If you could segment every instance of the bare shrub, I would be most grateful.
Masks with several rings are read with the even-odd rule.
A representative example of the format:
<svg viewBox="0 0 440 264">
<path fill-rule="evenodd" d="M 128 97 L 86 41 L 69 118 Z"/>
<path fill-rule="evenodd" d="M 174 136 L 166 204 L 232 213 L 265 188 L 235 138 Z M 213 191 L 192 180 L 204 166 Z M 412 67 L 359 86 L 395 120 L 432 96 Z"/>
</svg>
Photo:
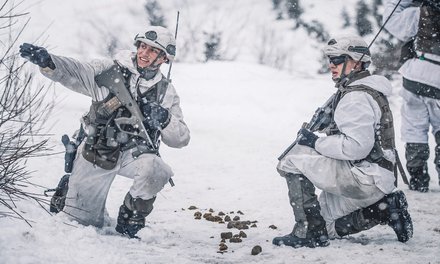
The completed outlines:
<svg viewBox="0 0 440 264">
<path fill-rule="evenodd" d="M 17 43 L 20 36 L 27 24 L 28 20 L 23 25 L 18 27 L 20 20 L 25 19 L 28 14 L 24 13 L 13 14 L 17 6 L 12 2 L 9 8 L 7 8 L 8 0 L 0 8 L 0 34 L 9 36 L 7 41 L 1 43 L 0 52 L 0 95 L 0 217 L 12 217 L 21 219 L 29 223 L 18 208 L 18 201 L 25 200 L 33 200 L 43 208 L 42 204 L 47 204 L 46 198 L 42 195 L 28 191 L 29 187 L 38 187 L 30 181 L 32 172 L 25 166 L 28 159 L 48 154 L 51 149 L 48 145 L 47 135 L 43 134 L 43 125 L 53 107 L 53 103 L 48 103 L 45 99 L 48 89 L 43 86 L 37 87 L 32 84 L 33 76 L 23 70 L 24 61 L 19 59 L 17 52 Z"/>
</svg>

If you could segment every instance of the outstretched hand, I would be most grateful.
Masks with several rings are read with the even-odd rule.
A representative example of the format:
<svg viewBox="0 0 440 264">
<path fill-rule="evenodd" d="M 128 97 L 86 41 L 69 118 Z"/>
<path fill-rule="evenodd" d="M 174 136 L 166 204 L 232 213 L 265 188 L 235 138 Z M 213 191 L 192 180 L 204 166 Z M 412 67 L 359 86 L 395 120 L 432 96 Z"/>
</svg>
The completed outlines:
<svg viewBox="0 0 440 264">
<path fill-rule="evenodd" d="M 49 67 L 49 68 L 53 70 L 55 69 L 55 65 L 52 60 L 49 54 L 45 48 L 36 46 L 28 43 L 23 43 L 20 47 L 19 51 L 21 56 L 22 57 L 39 66 L 43 68 Z"/>
</svg>

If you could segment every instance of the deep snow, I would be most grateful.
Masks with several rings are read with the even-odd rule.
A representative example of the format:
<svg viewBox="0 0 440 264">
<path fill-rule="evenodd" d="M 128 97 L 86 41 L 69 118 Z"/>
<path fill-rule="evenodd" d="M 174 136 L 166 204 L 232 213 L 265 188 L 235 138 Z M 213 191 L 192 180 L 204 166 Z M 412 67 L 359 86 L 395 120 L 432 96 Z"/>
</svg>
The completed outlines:
<svg viewBox="0 0 440 264">
<path fill-rule="evenodd" d="M 277 247 L 270 244 L 273 237 L 290 232 L 293 225 L 293 213 L 288 202 L 286 185 L 275 169 L 278 156 L 293 140 L 302 122 L 308 121 L 317 107 L 335 91 L 329 75 L 316 75 L 313 62 L 296 63 L 297 70 L 289 73 L 245 61 L 239 62 L 177 63 L 173 66 L 172 79 L 179 94 L 185 119 L 191 131 L 191 145 L 182 149 L 171 149 L 163 145 L 161 153 L 164 159 L 174 170 L 176 187 L 167 185 L 159 195 L 153 212 L 147 219 L 147 227 L 139 232 L 140 241 L 119 236 L 113 231 L 119 206 L 130 185 L 130 180 L 117 176 L 109 195 L 107 205 L 111 220 L 111 226 L 100 229 L 82 226 L 69 220 L 62 214 L 52 216 L 31 202 L 20 201 L 19 208 L 31 222 L 32 228 L 21 221 L 7 218 L 0 218 L 0 263 L 266 263 L 439 263 L 440 225 L 438 220 L 440 199 L 440 192 L 435 171 L 430 160 L 431 190 L 425 194 L 410 191 L 400 182 L 399 186 L 406 192 L 414 225 L 414 237 L 405 244 L 398 242 L 391 228 L 380 226 L 345 239 L 332 241 L 329 247 L 316 249 Z M 78 120 L 91 102 L 88 98 L 56 85 L 55 92 L 59 101 L 51 119 L 51 143 L 56 145 L 57 152 L 64 150 L 59 140 L 63 133 L 71 134 L 78 126 Z M 217 253 L 221 232 L 231 231 L 223 224 L 194 219 L 194 211 L 187 208 L 194 205 L 203 213 L 212 208 L 215 214 L 222 211 L 234 217 L 240 209 L 243 213 L 241 220 L 257 220 L 257 227 L 245 230 L 248 236 L 242 243 L 227 243 L 229 250 L 223 254 Z M 62 36 L 75 33 L 81 23 L 75 24 L 72 13 L 64 13 L 64 20 L 52 26 L 61 30 L 60 24 L 68 27 L 58 35 L 49 35 L 46 42 L 54 47 L 57 54 L 87 57 L 95 51 L 80 54 L 75 47 L 89 45 L 76 39 L 71 42 Z M 37 170 L 32 180 L 41 186 L 54 187 L 63 173 L 63 154 L 54 156 L 29 160 L 30 169 Z M 400 125 L 399 108 L 401 102 L 397 94 L 400 87 L 400 80 L 393 81 L 394 93 L 390 99 L 398 132 Z M 53 6 L 54 0 L 41 2 L 52 7 L 54 12 L 67 12 L 66 5 Z M 255 257 L 249 254 L 254 245 L 262 245 L 263 252 Z M 302 57 L 317 57 L 309 48 Z M 397 132 L 398 147 L 402 157 L 404 151 Z M 82 10 L 85 6 L 78 6 L 71 2 L 67 6 Z M 40 29 L 44 23 L 39 18 L 35 27 Z M 51 16 L 47 9 L 41 9 L 45 15 Z M 269 225 L 276 225 L 277 229 L 270 229 Z M 58 13 L 53 17 L 62 17 Z"/>
</svg>

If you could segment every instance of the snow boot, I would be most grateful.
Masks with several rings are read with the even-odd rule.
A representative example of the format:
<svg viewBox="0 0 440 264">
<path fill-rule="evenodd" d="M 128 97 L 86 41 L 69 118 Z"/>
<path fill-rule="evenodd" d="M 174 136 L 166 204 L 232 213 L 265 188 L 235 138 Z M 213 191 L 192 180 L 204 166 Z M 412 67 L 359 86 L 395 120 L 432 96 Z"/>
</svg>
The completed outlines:
<svg viewBox="0 0 440 264">
<path fill-rule="evenodd" d="M 359 209 L 345 216 L 340 218 L 335 221 L 335 227 L 336 231 L 339 236 L 344 236 L 357 233 L 371 228 L 379 224 L 387 224 L 393 229 L 397 237 L 399 242 L 407 242 L 413 235 L 413 224 L 409 212 L 407 211 L 408 205 L 405 195 L 401 190 L 389 194 L 377 202 L 365 208 Z"/>
<path fill-rule="evenodd" d="M 428 192 L 429 188 L 429 184 L 430 178 L 428 171 L 427 161 L 429 157 L 429 148 L 428 144 L 424 143 L 407 143 L 405 147 L 407 152 L 405 154 L 407 162 L 406 166 L 408 171 L 410 175 L 410 180 L 409 189 L 421 192 Z"/>
<path fill-rule="evenodd" d="M 296 248 L 303 247 L 308 247 L 312 248 L 317 247 L 324 247 L 329 245 L 328 235 L 325 221 L 320 213 L 320 206 L 315 193 L 315 188 L 311 182 L 302 174 L 295 174 L 287 173 L 282 175 L 286 178 L 289 190 L 289 195 L 290 203 L 293 208 L 296 223 L 292 232 L 284 236 L 274 238 L 272 242 L 275 245 L 284 245 Z"/>
<path fill-rule="evenodd" d="M 55 191 L 51 199 L 50 206 L 50 212 L 57 213 L 58 213 L 64 209 L 66 197 L 68 190 L 68 186 L 70 174 L 65 174 L 60 180 L 56 188 L 48 190 L 49 191 Z"/>
<path fill-rule="evenodd" d="M 131 238 L 137 238 L 136 233 L 140 230 L 145 227 L 145 217 L 149 215 L 153 209 L 153 204 L 156 198 L 156 196 L 148 200 L 144 200 L 139 198 L 133 198 L 128 192 L 123 203 L 120 207 L 115 230 L 120 233 L 127 235 Z"/>
<path fill-rule="evenodd" d="M 409 189 L 412 190 L 418 191 L 423 193 L 429 191 L 429 185 L 430 177 L 428 173 L 427 163 L 425 162 L 423 166 L 421 167 L 407 167 L 408 171 L 410 175 Z"/>
</svg>

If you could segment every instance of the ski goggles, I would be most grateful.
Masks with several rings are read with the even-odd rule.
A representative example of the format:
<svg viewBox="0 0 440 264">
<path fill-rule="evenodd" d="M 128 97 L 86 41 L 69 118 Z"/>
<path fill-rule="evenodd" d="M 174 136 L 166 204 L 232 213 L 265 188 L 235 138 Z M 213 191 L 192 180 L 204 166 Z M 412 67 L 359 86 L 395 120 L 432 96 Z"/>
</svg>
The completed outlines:
<svg viewBox="0 0 440 264">
<path fill-rule="evenodd" d="M 343 55 L 339 56 L 334 56 L 327 58 L 329 59 L 329 63 L 335 65 L 335 66 L 339 65 L 343 63 L 347 60 L 347 56 Z"/>
<path fill-rule="evenodd" d="M 135 39 L 144 37 L 149 40 L 153 42 L 161 47 L 169 54 L 175 56 L 176 52 L 176 48 L 175 45 L 170 44 L 165 47 L 157 41 L 158 35 L 156 31 L 148 31 L 142 36 L 136 35 Z"/>
</svg>

